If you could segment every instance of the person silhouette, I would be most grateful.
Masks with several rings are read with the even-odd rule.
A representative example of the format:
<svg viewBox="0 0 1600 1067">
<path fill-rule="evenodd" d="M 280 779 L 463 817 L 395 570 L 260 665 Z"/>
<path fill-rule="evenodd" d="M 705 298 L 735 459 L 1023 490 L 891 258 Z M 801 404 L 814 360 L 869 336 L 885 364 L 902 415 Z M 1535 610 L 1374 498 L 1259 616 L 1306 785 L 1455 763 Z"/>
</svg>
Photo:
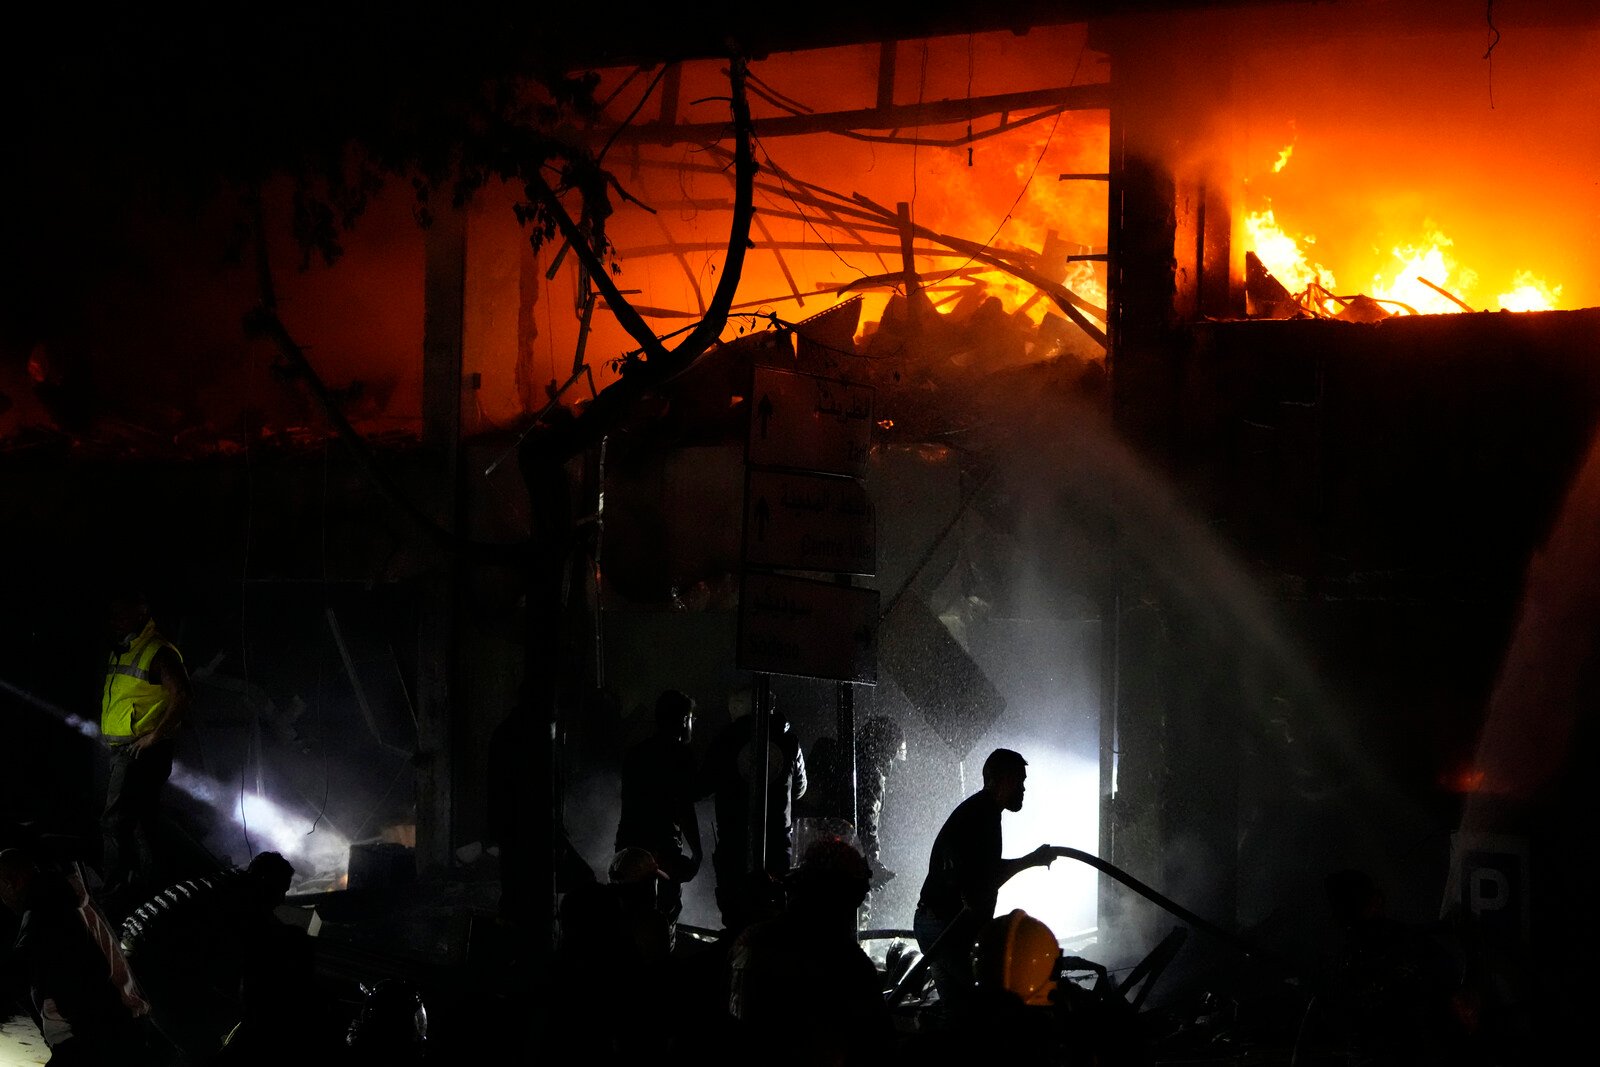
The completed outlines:
<svg viewBox="0 0 1600 1067">
<path fill-rule="evenodd" d="M 930 967 L 938 993 L 950 1014 L 959 1014 L 969 1005 L 973 981 L 969 953 L 983 925 L 993 918 L 999 888 L 1020 871 L 1037 866 L 1048 866 L 1058 855 L 1055 846 L 1043 845 L 1016 859 L 1002 859 L 1001 813 L 1021 811 L 1025 794 L 1026 760 L 1017 752 L 1002 748 L 994 750 L 983 764 L 983 788 L 957 806 L 941 827 L 932 846 L 928 869 L 914 917 L 913 931 Z"/>
</svg>

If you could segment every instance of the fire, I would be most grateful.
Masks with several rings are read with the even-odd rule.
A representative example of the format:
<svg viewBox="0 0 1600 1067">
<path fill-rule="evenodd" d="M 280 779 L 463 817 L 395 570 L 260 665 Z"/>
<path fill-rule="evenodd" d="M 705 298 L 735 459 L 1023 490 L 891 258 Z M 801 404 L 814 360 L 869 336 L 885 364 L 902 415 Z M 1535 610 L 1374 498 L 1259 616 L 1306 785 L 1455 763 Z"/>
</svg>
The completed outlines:
<svg viewBox="0 0 1600 1067">
<path fill-rule="evenodd" d="M 1259 212 L 1252 212 L 1246 216 L 1245 225 L 1250 245 L 1268 271 L 1293 293 L 1304 293 L 1313 283 L 1331 290 L 1335 287 L 1334 275 L 1320 264 L 1309 262 L 1300 245 L 1302 241 L 1308 245 L 1315 243 L 1315 237 L 1306 235 L 1297 240 L 1285 232 L 1278 224 L 1272 208 Z"/>
<path fill-rule="evenodd" d="M 981 151 L 991 160 L 986 170 L 969 167 L 961 151 L 926 157 L 919 165 L 918 184 L 932 192 L 923 211 L 931 226 L 958 235 L 992 236 L 989 243 L 997 251 L 1036 255 L 1055 244 L 1058 251 L 1082 254 L 1095 251 L 1087 242 L 1104 240 L 1104 188 L 1095 183 L 1057 181 L 1061 171 L 1093 172 L 1104 166 L 1108 130 L 1100 118 L 1073 115 L 1059 123 L 1043 123 L 985 143 Z M 970 279 L 1001 299 L 1008 311 L 1020 310 L 1036 325 L 1055 309 L 1033 287 L 1000 270 L 971 274 Z M 1046 265 L 1045 274 L 1065 270 L 1058 279 L 1076 294 L 1103 308 L 1107 297 L 1102 273 L 1093 262 L 1079 260 Z M 945 272 L 930 264 L 929 280 L 940 279 Z"/>
<path fill-rule="evenodd" d="M 1455 294 L 1475 292 L 1478 280 L 1475 271 L 1459 266 L 1448 251 L 1453 245 L 1452 240 L 1429 222 L 1425 222 L 1426 235 L 1419 244 L 1396 246 L 1391 253 L 1391 261 L 1399 261 L 1399 268 L 1387 277 L 1381 270 L 1373 275 L 1369 295 L 1381 301 L 1393 301 L 1422 314 L 1452 313 L 1467 310 L 1438 290 L 1443 289 Z"/>
<path fill-rule="evenodd" d="M 1390 312 L 1427 314 L 1456 313 L 1490 306 L 1481 297 L 1486 290 L 1477 271 L 1461 264 L 1454 255 L 1454 242 L 1431 220 L 1423 220 L 1423 234 L 1417 241 L 1395 245 L 1370 274 L 1370 285 L 1362 292 L 1383 304 Z M 1313 287 L 1332 293 L 1338 292 L 1332 270 L 1308 258 L 1307 249 L 1317 242 L 1312 234 L 1292 235 L 1279 224 L 1272 208 L 1246 214 L 1244 224 L 1248 244 L 1266 268 L 1290 292 L 1332 315 L 1342 305 L 1325 299 Z M 1518 269 L 1492 306 L 1505 311 L 1539 311 L 1560 308 L 1562 286 L 1545 281 L 1528 270 Z"/>
<path fill-rule="evenodd" d="M 1562 285 L 1551 286 L 1528 271 L 1518 271 L 1514 277 L 1511 291 L 1499 294 L 1498 299 L 1501 308 L 1508 311 L 1542 311 L 1556 308 L 1562 291 Z"/>
<path fill-rule="evenodd" d="M 1475 793 L 1483 788 L 1486 776 L 1484 770 L 1468 765 L 1460 765 L 1440 774 L 1440 784 L 1449 791 L 1462 794 Z"/>
</svg>

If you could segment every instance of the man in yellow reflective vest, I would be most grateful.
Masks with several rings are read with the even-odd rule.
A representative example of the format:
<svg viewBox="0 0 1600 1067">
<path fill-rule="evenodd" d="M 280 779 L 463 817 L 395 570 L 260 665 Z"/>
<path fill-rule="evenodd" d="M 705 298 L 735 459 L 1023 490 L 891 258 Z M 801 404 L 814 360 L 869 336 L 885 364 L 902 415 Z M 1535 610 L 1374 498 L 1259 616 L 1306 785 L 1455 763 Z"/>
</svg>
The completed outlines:
<svg viewBox="0 0 1600 1067">
<path fill-rule="evenodd" d="M 142 594 L 123 592 L 112 595 L 108 620 L 117 641 L 109 657 L 102 692 L 101 734 L 110 751 L 110 773 L 105 807 L 101 821 L 103 839 L 102 872 L 108 901 L 124 901 L 130 906 L 165 885 L 157 864 L 156 851 L 161 791 L 171 772 L 176 733 L 189 703 L 189 680 L 179 651 L 159 633 Z"/>
</svg>

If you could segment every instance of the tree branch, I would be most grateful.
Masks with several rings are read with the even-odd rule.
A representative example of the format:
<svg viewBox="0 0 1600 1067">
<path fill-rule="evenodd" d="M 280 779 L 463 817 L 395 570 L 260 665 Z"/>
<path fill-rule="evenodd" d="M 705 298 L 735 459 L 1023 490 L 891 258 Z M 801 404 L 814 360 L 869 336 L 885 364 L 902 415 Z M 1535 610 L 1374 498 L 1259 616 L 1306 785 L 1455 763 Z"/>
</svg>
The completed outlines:
<svg viewBox="0 0 1600 1067">
<path fill-rule="evenodd" d="M 754 158 L 752 125 L 745 85 L 747 74 L 743 60 L 734 60 L 729 71 L 735 142 L 735 196 L 726 256 L 720 276 L 704 317 L 675 348 L 668 350 L 639 313 L 618 290 L 593 244 L 563 207 L 555 190 L 536 173 L 526 183 L 531 197 L 538 199 L 589 273 L 593 283 L 621 325 L 639 344 L 645 359 L 629 365 L 621 379 L 601 392 L 575 419 L 552 434 L 531 434 L 524 440 L 523 449 L 538 451 L 528 462 L 545 462 L 570 456 L 604 435 L 627 408 L 650 388 L 678 374 L 719 340 L 728 318 L 741 276 L 754 215 L 753 197 L 757 167 Z"/>
<path fill-rule="evenodd" d="M 613 281 L 600 255 L 593 246 L 590 237 L 584 233 L 562 205 L 559 196 L 540 174 L 534 173 L 528 176 L 525 187 L 530 197 L 539 201 L 562 234 L 567 246 L 580 260 L 600 294 L 605 300 L 620 324 L 645 352 L 648 358 L 665 357 L 666 351 L 646 322 L 634 311 Z"/>
</svg>

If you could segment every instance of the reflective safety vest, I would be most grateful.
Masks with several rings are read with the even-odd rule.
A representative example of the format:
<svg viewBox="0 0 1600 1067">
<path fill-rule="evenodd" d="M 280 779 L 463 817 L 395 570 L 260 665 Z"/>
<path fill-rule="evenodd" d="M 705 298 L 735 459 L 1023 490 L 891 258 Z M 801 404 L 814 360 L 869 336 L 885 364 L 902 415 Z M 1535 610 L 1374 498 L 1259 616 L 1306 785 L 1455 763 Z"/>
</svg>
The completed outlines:
<svg viewBox="0 0 1600 1067">
<path fill-rule="evenodd" d="M 101 733 L 104 740 L 113 745 L 125 743 L 159 728 L 166 712 L 167 695 L 154 668 L 155 657 L 163 647 L 178 655 L 177 649 L 158 634 L 152 619 L 125 652 L 113 652 L 108 661 L 102 704 Z"/>
</svg>

